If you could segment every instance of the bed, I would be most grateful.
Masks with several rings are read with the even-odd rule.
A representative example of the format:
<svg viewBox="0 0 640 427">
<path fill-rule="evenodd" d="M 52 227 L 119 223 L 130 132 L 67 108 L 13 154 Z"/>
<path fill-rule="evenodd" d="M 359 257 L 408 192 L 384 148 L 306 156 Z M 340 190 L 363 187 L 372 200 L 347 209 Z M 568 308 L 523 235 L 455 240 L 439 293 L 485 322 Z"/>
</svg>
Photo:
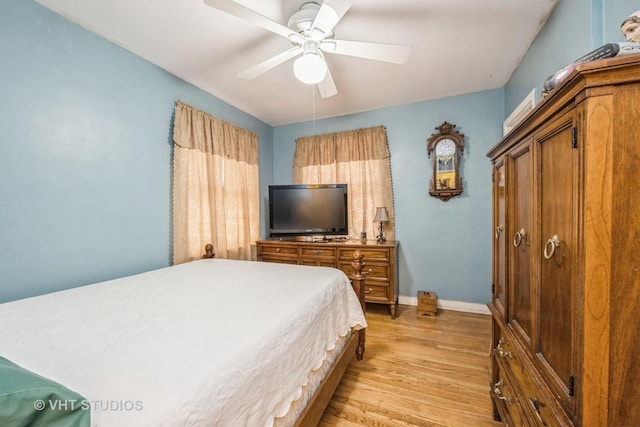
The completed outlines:
<svg viewBox="0 0 640 427">
<path fill-rule="evenodd" d="M 361 253 L 356 253 L 351 281 L 339 269 L 207 258 L 123 278 L 8 303 L 0 304 L 0 425 L 87 426 L 303 426 L 316 425 L 351 359 L 362 359 L 366 326 Z"/>
</svg>

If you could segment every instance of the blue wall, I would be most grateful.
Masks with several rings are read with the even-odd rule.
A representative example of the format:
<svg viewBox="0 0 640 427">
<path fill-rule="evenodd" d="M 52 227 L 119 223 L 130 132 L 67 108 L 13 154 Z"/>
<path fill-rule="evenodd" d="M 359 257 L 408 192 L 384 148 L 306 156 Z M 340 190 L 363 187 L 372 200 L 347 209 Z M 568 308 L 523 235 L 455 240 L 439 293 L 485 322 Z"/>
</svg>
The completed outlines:
<svg viewBox="0 0 640 427">
<path fill-rule="evenodd" d="M 491 298 L 491 167 L 485 153 L 502 137 L 503 90 L 496 90 L 379 110 L 336 118 L 276 127 L 273 134 L 274 148 L 273 182 L 277 184 L 291 183 L 292 177 L 292 162 L 296 137 L 382 125 L 386 126 L 391 155 L 396 221 L 396 239 L 400 242 L 399 257 L 399 279 L 400 295 L 416 298 L 418 290 L 436 291 L 440 299 L 485 303 Z M 458 125 L 459 131 L 465 135 L 465 150 L 461 164 L 465 190 L 462 195 L 445 202 L 430 196 L 428 190 L 431 170 L 426 148 L 426 140 L 444 120 Z"/>
<path fill-rule="evenodd" d="M 558 3 L 553 13 L 531 46 L 505 88 L 505 118 L 513 111 L 533 88 L 537 88 L 539 93 L 546 78 L 578 58 L 606 43 L 626 41 L 620 30 L 620 24 L 626 17 L 640 8 L 640 3 L 636 0 L 563 0 Z"/>
<path fill-rule="evenodd" d="M 436 290 L 442 299 L 482 303 L 490 299 L 490 165 L 484 153 L 501 138 L 502 121 L 533 87 L 540 88 L 546 77 L 576 58 L 608 41 L 623 41 L 618 24 L 640 5 L 632 0 L 562 0 L 504 89 L 282 127 L 275 129 L 188 84 L 132 54 L 70 22 L 30 0 L 3 0 L 0 15 L 0 98 L 1 160 L 0 175 L 0 302 L 112 278 L 169 265 L 171 248 L 171 124 L 174 101 L 178 99 L 259 134 L 263 230 L 265 236 L 266 187 L 271 183 L 291 183 L 294 139 L 302 136 L 385 124 L 390 144 L 395 194 L 397 238 L 400 242 L 400 295 L 415 297 L 417 290 Z M 457 124 L 467 138 L 463 163 L 465 194 L 444 203 L 428 195 L 429 163 L 426 153 L 426 139 L 444 119 Z"/>
<path fill-rule="evenodd" d="M 171 126 L 174 101 L 178 99 L 258 133 L 261 153 L 261 184 L 265 189 L 271 179 L 272 151 L 272 131 L 271 127 L 209 95 L 138 57 L 29 0 L 3 0 L 0 15 L 0 107 L 1 150 L 0 186 L 0 302 L 53 291 L 169 265 L 171 248 Z"/>
</svg>

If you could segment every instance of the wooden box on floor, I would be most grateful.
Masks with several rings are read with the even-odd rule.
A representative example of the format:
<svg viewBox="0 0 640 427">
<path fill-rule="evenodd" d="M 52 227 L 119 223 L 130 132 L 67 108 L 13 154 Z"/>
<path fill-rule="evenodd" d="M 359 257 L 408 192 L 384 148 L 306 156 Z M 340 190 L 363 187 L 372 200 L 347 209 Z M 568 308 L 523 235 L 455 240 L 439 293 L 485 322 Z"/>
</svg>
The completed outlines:
<svg viewBox="0 0 640 427">
<path fill-rule="evenodd" d="M 436 316 L 437 312 L 437 296 L 435 292 L 418 291 L 418 305 L 417 312 L 419 316 L 423 315 L 432 316 Z"/>
</svg>

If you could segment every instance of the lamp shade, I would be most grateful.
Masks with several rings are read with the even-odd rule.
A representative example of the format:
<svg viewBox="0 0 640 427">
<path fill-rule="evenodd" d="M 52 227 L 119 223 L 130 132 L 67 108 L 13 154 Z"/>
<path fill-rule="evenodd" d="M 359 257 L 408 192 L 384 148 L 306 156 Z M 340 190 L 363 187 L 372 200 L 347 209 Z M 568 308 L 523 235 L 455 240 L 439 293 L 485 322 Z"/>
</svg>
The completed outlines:
<svg viewBox="0 0 640 427">
<path fill-rule="evenodd" d="M 374 221 L 382 222 L 386 222 L 390 221 L 389 215 L 386 207 L 377 207 L 375 216 Z"/>
<path fill-rule="evenodd" d="M 321 56 L 312 52 L 308 52 L 299 57 L 294 63 L 293 67 L 296 78 L 302 82 L 308 84 L 315 84 L 321 82 L 325 77 L 327 70 L 327 64 Z"/>
</svg>

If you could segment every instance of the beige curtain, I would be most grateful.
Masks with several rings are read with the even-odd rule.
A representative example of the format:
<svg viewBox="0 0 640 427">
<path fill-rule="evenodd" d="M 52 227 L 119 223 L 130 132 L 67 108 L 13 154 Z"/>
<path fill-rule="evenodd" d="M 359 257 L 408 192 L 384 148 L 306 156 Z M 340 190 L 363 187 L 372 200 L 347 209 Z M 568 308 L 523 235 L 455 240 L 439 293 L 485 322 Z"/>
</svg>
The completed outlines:
<svg viewBox="0 0 640 427">
<path fill-rule="evenodd" d="M 297 138 L 294 157 L 293 184 L 348 183 L 349 221 L 349 238 L 359 239 L 361 231 L 366 231 L 369 239 L 374 239 L 378 232 L 378 223 L 372 223 L 377 207 L 387 207 L 391 222 L 385 225 L 385 237 L 389 240 L 395 240 L 394 211 L 390 157 L 385 126 L 375 127 L 344 132 Z"/>
<path fill-rule="evenodd" d="M 174 127 L 173 225 L 173 260 L 175 264 L 201 258 L 207 243 L 212 243 L 217 258 L 241 259 L 251 259 L 251 247 L 259 237 L 259 199 L 258 142 L 256 134 L 219 119 L 183 103 L 176 101 Z"/>
</svg>

